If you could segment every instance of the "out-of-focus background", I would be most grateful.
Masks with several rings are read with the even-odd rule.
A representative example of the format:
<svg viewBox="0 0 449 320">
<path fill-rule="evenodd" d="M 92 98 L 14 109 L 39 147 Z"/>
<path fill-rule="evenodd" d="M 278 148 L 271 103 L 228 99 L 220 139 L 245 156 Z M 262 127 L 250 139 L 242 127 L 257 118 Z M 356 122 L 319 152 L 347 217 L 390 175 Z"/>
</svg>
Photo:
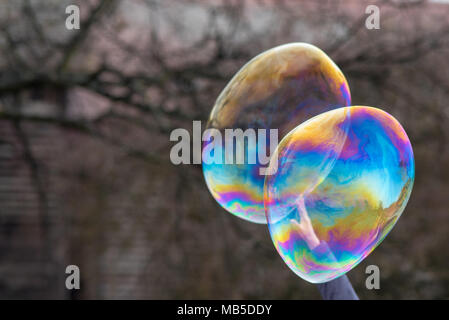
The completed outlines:
<svg viewBox="0 0 449 320">
<path fill-rule="evenodd" d="M 266 226 L 249 223 L 227 213 L 217 204 L 208 191 L 199 165 L 171 165 L 169 133 L 176 128 L 192 129 L 192 120 L 206 120 L 217 96 L 231 78 L 250 58 L 271 47 L 290 42 L 309 42 L 323 49 L 345 73 L 351 89 L 353 104 L 381 107 L 399 120 L 406 130 L 414 148 L 416 163 L 416 181 L 408 206 L 390 235 L 370 256 L 348 274 L 362 299 L 449 298 L 449 149 L 449 1 L 333 1 L 134 0 L 75 1 L 45 0 L 0 0 L 0 298 L 46 298 L 75 299 L 140 298 L 307 299 L 320 298 L 316 287 L 293 274 L 275 251 Z M 81 290 L 65 289 L 65 267 L 71 264 L 79 265 L 81 272 Z M 67 30 L 65 9 L 70 4 L 78 5 L 81 12 L 80 30 Z M 380 290 L 367 290 L 365 268 L 371 264 L 380 266 Z M 380 30 L 367 30 L 365 8 L 371 4 L 380 7 Z"/>
</svg>

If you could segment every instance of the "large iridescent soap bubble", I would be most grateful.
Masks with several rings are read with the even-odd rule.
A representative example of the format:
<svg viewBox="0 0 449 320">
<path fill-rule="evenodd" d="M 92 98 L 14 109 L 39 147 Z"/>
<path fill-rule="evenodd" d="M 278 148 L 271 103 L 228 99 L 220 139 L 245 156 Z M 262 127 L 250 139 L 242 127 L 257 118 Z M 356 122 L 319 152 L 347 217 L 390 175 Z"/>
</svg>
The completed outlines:
<svg viewBox="0 0 449 320">
<path fill-rule="evenodd" d="M 289 267 L 302 278 L 313 283 L 321 283 L 337 278 L 354 267 L 375 249 L 394 226 L 404 209 L 411 193 L 414 179 L 414 160 L 412 148 L 406 133 L 397 120 L 387 113 L 379 109 L 358 106 L 341 108 L 321 114 L 298 126 L 284 137 L 272 158 L 271 167 L 277 161 L 277 172 L 265 179 L 264 201 L 270 234 L 278 252 Z"/>
<path fill-rule="evenodd" d="M 203 172 L 210 192 L 220 205 L 232 214 L 255 223 L 266 223 L 263 201 L 263 187 L 265 175 L 261 173 L 260 168 L 268 166 L 269 157 L 264 161 L 263 154 L 270 156 L 280 139 L 299 124 L 316 115 L 334 109 L 350 105 L 351 99 L 348 84 L 343 74 L 331 59 L 322 51 L 313 45 L 302 43 L 292 43 L 271 49 L 257 56 L 247 63 L 230 81 L 219 96 L 211 112 L 207 125 L 207 129 L 216 128 L 221 134 L 224 141 L 225 129 L 255 129 L 278 129 L 278 138 L 270 140 L 269 132 L 258 137 L 255 143 L 249 142 L 243 146 L 245 157 L 243 163 L 225 164 L 225 157 L 232 149 L 224 147 L 225 143 L 215 148 L 214 152 L 204 152 L 208 145 L 214 141 L 216 136 L 206 132 L 203 145 Z M 224 161 L 211 163 L 214 156 L 220 158 L 219 153 Z M 257 159 L 253 163 L 248 159 Z"/>
</svg>

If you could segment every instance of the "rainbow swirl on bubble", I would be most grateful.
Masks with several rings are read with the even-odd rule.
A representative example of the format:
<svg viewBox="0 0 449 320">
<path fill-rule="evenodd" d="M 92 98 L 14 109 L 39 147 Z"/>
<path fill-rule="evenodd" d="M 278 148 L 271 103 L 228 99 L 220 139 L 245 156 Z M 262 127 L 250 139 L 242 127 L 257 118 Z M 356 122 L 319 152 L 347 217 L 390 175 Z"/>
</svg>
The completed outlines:
<svg viewBox="0 0 449 320">
<path fill-rule="evenodd" d="M 264 188 L 264 204 L 271 237 L 278 252 L 289 267 L 302 278 L 313 283 L 321 283 L 337 278 L 354 267 L 375 249 L 394 226 L 404 209 L 411 193 L 414 180 L 414 160 L 412 148 L 406 133 L 397 120 L 382 110 L 370 107 L 354 106 L 329 111 L 314 117 L 295 128 L 282 139 L 269 166 L 277 165 L 278 169 L 276 173 L 266 177 Z M 298 197 L 303 197 L 305 205 L 303 210 L 298 204 Z"/>
<path fill-rule="evenodd" d="M 244 65 L 223 90 L 219 96 L 211 112 L 207 125 L 208 129 L 215 128 L 224 136 L 225 129 L 278 129 L 278 138 L 281 139 L 296 126 L 316 115 L 330 110 L 347 106 L 351 104 L 349 88 L 344 75 L 331 59 L 320 49 L 312 45 L 304 43 L 292 43 L 271 49 L 260 54 Z M 245 150 L 245 156 L 256 156 L 256 163 L 246 162 L 242 164 L 206 163 L 210 154 L 203 155 L 203 172 L 209 190 L 218 203 L 229 212 L 243 219 L 257 223 L 266 223 L 263 199 L 263 188 L 265 176 L 260 174 L 259 168 L 269 166 L 259 160 L 258 147 L 261 142 L 269 146 L 271 141 L 267 132 L 267 137 L 258 141 L 253 145 L 248 144 Z M 224 154 L 229 151 L 223 145 L 214 151 Z M 207 135 L 202 149 L 212 142 Z M 267 154 L 275 151 L 268 149 Z"/>
</svg>

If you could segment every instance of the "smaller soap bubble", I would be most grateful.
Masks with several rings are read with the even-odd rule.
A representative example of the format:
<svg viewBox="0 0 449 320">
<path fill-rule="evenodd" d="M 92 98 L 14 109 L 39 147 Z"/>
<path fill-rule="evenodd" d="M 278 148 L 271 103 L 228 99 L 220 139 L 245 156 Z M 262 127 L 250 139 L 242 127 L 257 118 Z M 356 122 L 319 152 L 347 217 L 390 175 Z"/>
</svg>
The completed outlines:
<svg viewBox="0 0 449 320">
<path fill-rule="evenodd" d="M 203 150 L 203 173 L 210 192 L 220 205 L 231 213 L 243 219 L 257 223 L 266 223 L 263 201 L 263 189 L 265 173 L 259 169 L 268 167 L 270 156 L 274 151 L 279 140 L 299 124 L 323 112 L 350 105 L 351 100 L 347 82 L 342 72 L 325 53 L 313 45 L 302 43 L 292 43 L 271 49 L 260 54 L 247 63 L 230 81 L 219 96 L 211 112 L 204 137 Z M 241 130 L 247 140 L 234 148 L 225 148 L 225 143 L 215 145 L 216 140 L 237 141 L 233 138 L 225 139 L 226 133 L 229 129 Z M 231 152 L 230 158 L 237 158 L 233 152 L 242 146 L 244 162 L 225 161 Z M 276 130 L 276 136 L 271 135 L 271 130 Z M 221 159 L 221 162 L 213 159 Z"/>
<path fill-rule="evenodd" d="M 270 234 L 278 252 L 286 263 L 298 276 L 312 283 L 323 283 L 339 277 L 354 267 L 375 249 L 394 226 L 404 209 L 411 193 L 414 179 L 414 161 L 412 147 L 404 130 L 397 120 L 387 113 L 377 108 L 356 106 L 337 109 L 319 115 L 300 125 L 287 134 L 281 142 L 271 160 L 270 166 L 277 165 L 277 173 L 266 177 L 264 189 L 264 202 Z"/>
</svg>

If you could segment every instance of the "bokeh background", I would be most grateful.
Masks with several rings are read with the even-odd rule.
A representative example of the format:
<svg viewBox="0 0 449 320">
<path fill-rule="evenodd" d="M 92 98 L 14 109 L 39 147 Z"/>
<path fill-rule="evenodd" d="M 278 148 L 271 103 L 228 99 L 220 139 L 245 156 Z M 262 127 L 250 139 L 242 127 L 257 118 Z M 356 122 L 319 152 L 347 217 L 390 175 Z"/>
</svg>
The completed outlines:
<svg viewBox="0 0 449 320">
<path fill-rule="evenodd" d="M 169 134 L 175 128 L 192 129 L 192 120 L 206 120 L 217 96 L 236 71 L 253 56 L 276 45 L 298 41 L 311 43 L 321 48 L 339 65 L 349 81 L 354 104 L 381 107 L 399 120 L 406 130 L 413 144 L 416 162 L 416 181 L 408 206 L 390 235 L 370 256 L 348 274 L 359 296 L 364 299 L 449 299 L 449 149 L 449 4 L 445 1 L 363 1 L 357 0 L 331 1 L 132 0 L 75 1 L 43 0 L 0 0 L 0 298 L 114 299 L 118 298 L 173 299 L 309 299 L 320 298 L 316 287 L 293 274 L 275 251 L 266 226 L 251 224 L 226 213 L 215 201 L 208 191 L 199 165 L 172 165 L 169 158 L 170 147 Z M 81 289 L 70 291 L 65 288 L 65 267 L 71 263 L 81 269 Z M 77 3 L 81 11 L 80 30 L 67 30 L 65 7 Z M 367 290 L 365 268 L 371 264 L 379 265 L 381 274 L 380 290 Z M 380 7 L 380 30 L 367 30 L 365 9 L 370 3 Z"/>
</svg>

